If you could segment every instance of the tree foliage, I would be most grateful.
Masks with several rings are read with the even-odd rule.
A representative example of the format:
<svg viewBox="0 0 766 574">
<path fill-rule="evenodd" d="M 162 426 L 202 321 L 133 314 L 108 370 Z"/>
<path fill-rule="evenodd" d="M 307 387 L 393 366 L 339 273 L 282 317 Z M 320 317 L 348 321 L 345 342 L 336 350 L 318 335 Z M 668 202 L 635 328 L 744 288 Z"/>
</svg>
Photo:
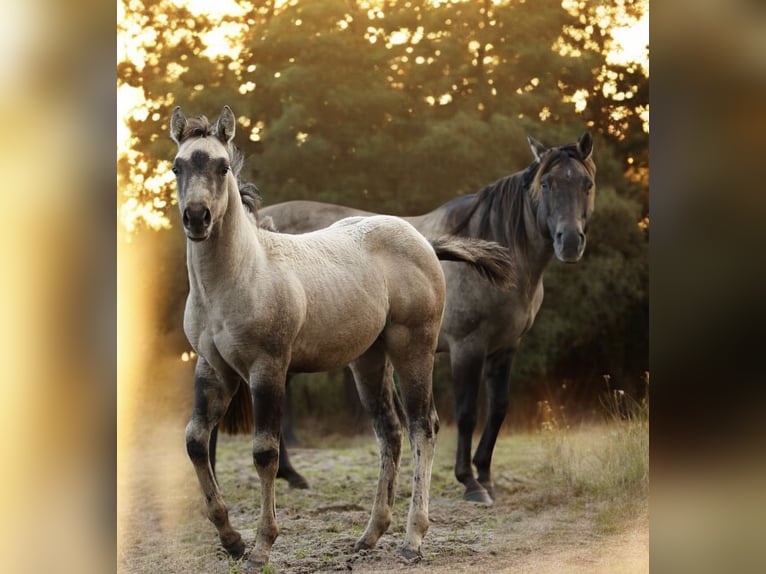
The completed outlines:
<svg viewBox="0 0 766 574">
<path fill-rule="evenodd" d="M 174 203 L 172 177 L 150 182 L 151 175 L 167 174 L 174 147 L 166 133 L 172 106 L 181 105 L 187 114 L 217 115 L 225 103 L 238 115 L 237 143 L 248 156 L 244 177 L 257 183 L 267 204 L 301 198 L 335 202 L 381 212 L 410 215 L 425 212 L 457 195 L 469 193 L 530 163 L 527 133 L 550 145 L 572 142 L 587 128 L 594 132 L 599 193 L 585 259 L 575 267 L 552 263 L 546 278 L 546 300 L 535 327 L 523 345 L 515 372 L 525 381 L 566 368 L 583 376 L 646 368 L 647 312 L 647 231 L 638 225 L 648 212 L 648 134 L 644 127 L 648 106 L 648 71 L 636 62 L 618 63 L 608 58 L 614 43 L 609 29 L 643 16 L 647 3 L 632 0 L 585 2 L 553 0 L 458 1 L 384 0 L 294 0 L 259 3 L 240 1 L 241 15 L 214 18 L 194 14 L 168 0 L 128 0 L 120 32 L 135 46 L 118 64 L 118 83 L 143 90 L 145 102 L 127 121 L 132 137 L 129 152 L 120 156 L 118 166 L 121 199 L 165 214 Z M 233 51 L 210 56 L 207 35 L 226 26 L 234 27 Z"/>
</svg>

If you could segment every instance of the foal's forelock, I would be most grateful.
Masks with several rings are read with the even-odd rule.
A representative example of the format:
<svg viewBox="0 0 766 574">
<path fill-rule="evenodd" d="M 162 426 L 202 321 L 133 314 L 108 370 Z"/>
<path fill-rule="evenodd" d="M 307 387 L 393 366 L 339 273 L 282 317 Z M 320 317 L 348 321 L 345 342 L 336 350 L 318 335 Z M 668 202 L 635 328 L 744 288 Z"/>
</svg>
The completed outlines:
<svg viewBox="0 0 766 574">
<path fill-rule="evenodd" d="M 215 125 L 210 123 L 206 116 L 202 115 L 195 118 L 188 118 L 185 126 L 181 135 L 179 145 L 185 143 L 191 139 L 211 137 L 215 137 Z M 231 142 L 227 143 L 222 142 L 229 156 L 230 162 L 230 167 L 233 174 L 239 182 L 239 175 L 244 164 L 244 155 L 238 147 Z"/>
</svg>

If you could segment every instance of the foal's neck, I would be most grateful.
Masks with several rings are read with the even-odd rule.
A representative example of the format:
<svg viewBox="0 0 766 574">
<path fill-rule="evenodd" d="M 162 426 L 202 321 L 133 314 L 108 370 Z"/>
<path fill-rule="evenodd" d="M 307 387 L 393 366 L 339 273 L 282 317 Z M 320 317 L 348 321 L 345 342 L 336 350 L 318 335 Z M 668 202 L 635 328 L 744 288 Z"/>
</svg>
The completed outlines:
<svg viewBox="0 0 766 574">
<path fill-rule="evenodd" d="M 194 242 L 187 240 L 187 264 L 191 289 L 198 288 L 206 294 L 216 288 L 228 288 L 232 283 L 241 279 L 256 258 L 259 247 L 256 230 L 248 217 L 242 204 L 236 183 L 231 175 L 228 187 L 228 201 L 226 211 L 220 220 L 216 222 L 209 238 L 201 242 Z"/>
</svg>

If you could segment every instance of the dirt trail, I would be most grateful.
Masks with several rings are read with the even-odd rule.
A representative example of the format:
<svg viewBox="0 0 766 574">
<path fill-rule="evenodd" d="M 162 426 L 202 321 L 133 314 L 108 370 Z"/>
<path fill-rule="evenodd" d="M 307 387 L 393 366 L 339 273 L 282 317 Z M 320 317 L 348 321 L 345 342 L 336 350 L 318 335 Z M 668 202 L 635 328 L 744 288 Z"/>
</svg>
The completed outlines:
<svg viewBox="0 0 766 574">
<path fill-rule="evenodd" d="M 534 469 L 539 467 L 540 443 L 530 436 L 504 436 L 498 441 L 495 480 L 498 498 L 493 508 L 481 507 L 461 500 L 461 489 L 452 475 L 453 434 L 448 430 L 440 435 L 434 467 L 430 509 L 431 525 L 423 545 L 423 559 L 416 564 L 407 563 L 396 554 L 396 548 L 403 538 L 411 479 L 408 447 L 404 449 L 393 525 L 374 550 L 355 555 L 350 550 L 366 524 L 378 469 L 377 447 L 373 437 L 356 438 L 345 448 L 295 449 L 291 452 L 294 464 L 312 484 L 311 491 L 290 490 L 282 480 L 277 485 L 277 517 L 281 530 L 271 555 L 271 571 L 302 574 L 337 571 L 372 572 L 418 572 L 586 573 L 599 572 L 648 573 L 648 512 L 645 506 L 629 524 L 622 522 L 606 534 L 599 522 L 604 504 L 574 498 L 543 483 Z M 239 573 L 239 564 L 229 559 L 220 547 L 213 527 L 204 516 L 197 482 L 184 450 L 182 426 L 155 430 L 141 443 L 142 451 L 135 447 L 121 449 L 118 462 L 118 573 Z M 218 475 L 233 525 L 241 531 L 247 544 L 252 544 L 258 508 L 258 480 L 251 463 L 249 441 L 243 437 L 223 437 L 220 445 Z"/>
</svg>

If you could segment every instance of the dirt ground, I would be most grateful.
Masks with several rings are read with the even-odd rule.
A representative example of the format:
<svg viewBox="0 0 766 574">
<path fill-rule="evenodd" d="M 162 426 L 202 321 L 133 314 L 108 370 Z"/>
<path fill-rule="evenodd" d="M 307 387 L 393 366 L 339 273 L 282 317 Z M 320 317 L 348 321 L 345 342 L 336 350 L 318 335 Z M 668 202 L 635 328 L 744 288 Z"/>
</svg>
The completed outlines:
<svg viewBox="0 0 766 574">
<path fill-rule="evenodd" d="M 494 469 L 497 499 L 493 507 L 480 506 L 461 500 L 462 488 L 453 477 L 454 429 L 446 428 L 440 433 L 431 489 L 430 528 L 422 544 L 423 559 L 410 564 L 396 554 L 396 546 L 403 540 L 411 478 L 410 452 L 405 440 L 393 525 L 374 550 L 354 555 L 351 547 L 366 525 L 378 470 L 377 444 L 371 434 L 335 442 L 326 448 L 291 448 L 294 466 L 310 481 L 311 490 L 291 490 L 283 480 L 277 484 L 277 518 L 281 531 L 271 553 L 270 572 L 301 573 L 341 571 L 366 572 L 426 572 L 581 573 L 605 572 L 637 573 L 649 571 L 648 540 L 648 507 L 644 504 L 622 517 L 612 502 L 581 498 L 549 483 L 542 465 L 545 446 L 538 435 L 502 435 L 497 444 Z M 183 424 L 156 428 L 128 447 L 121 448 L 118 457 L 118 573 L 240 573 L 241 564 L 225 556 L 213 526 L 203 515 L 202 497 L 184 447 Z M 252 464 L 248 437 L 224 437 L 220 438 L 218 475 L 232 523 L 251 548 L 259 506 L 259 482 Z"/>
</svg>

